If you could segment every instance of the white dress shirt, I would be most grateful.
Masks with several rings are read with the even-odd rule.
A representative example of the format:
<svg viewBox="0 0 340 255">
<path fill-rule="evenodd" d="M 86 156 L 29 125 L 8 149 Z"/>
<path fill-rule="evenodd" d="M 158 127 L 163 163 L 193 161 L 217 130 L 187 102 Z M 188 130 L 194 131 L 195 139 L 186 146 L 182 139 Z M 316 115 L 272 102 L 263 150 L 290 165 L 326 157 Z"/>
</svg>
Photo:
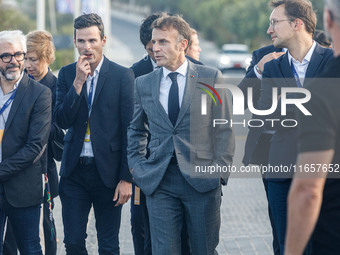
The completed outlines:
<svg viewBox="0 0 340 255">
<path fill-rule="evenodd" d="M 302 86 L 303 84 L 307 69 L 309 65 L 311 58 L 316 46 L 316 42 L 314 40 L 312 46 L 310 49 L 307 53 L 301 63 L 300 61 L 299 61 L 293 58 L 289 52 L 288 50 L 288 56 L 289 64 L 293 63 L 295 69 L 297 73 L 301 83 Z"/>
<path fill-rule="evenodd" d="M 92 108 L 93 103 L 96 89 L 99 75 L 100 70 L 103 63 L 104 57 L 103 55 L 102 58 L 102 59 L 95 70 L 93 74 L 93 76 L 89 75 L 88 76 L 86 81 L 87 87 L 87 97 L 89 94 L 90 88 L 92 79 L 93 77 L 93 88 L 91 108 Z M 86 142 L 84 138 L 84 140 L 82 150 L 80 156 L 81 157 L 94 157 L 91 141 L 91 138 L 89 142 Z"/>
<path fill-rule="evenodd" d="M 172 84 L 172 82 L 168 74 L 172 72 L 164 67 L 162 67 L 163 69 L 163 75 L 161 79 L 160 88 L 159 100 L 163 107 L 166 113 L 168 114 L 168 100 L 170 88 Z M 178 73 L 177 77 L 177 81 L 179 90 L 179 107 L 181 107 L 182 101 L 183 99 L 186 82 L 187 71 L 188 67 L 188 62 L 186 59 L 185 62 L 175 71 L 173 71 Z"/>
</svg>

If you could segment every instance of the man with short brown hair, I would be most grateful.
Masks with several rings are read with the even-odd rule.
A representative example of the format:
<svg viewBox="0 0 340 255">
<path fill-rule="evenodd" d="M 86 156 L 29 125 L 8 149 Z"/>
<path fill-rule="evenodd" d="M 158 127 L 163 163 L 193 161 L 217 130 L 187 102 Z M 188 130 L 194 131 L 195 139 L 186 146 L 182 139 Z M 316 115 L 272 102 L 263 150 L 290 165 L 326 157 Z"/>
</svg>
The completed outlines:
<svg viewBox="0 0 340 255">
<path fill-rule="evenodd" d="M 152 245 L 152 253 L 166 255 L 181 254 L 181 232 L 183 221 L 187 223 L 191 252 L 196 255 L 214 254 L 219 241 L 221 190 L 221 175 L 197 178 L 192 177 L 191 167 L 193 159 L 205 166 L 217 163 L 226 166 L 231 164 L 234 151 L 234 138 L 231 128 L 226 125 L 213 128 L 209 118 L 201 117 L 200 104 L 203 90 L 196 89 L 200 81 L 210 84 L 213 88 L 221 74 L 218 70 L 200 65 L 193 64 L 185 58 L 185 51 L 191 34 L 189 25 L 179 16 L 165 16 L 156 20 L 153 24 L 152 40 L 154 56 L 158 66 L 162 67 L 146 75 L 137 78 L 135 82 L 135 106 L 134 115 L 128 133 L 128 154 L 129 164 L 136 184 L 145 192 L 149 214 Z M 220 93 L 223 106 L 213 106 L 208 109 L 210 116 L 221 119 L 230 119 L 230 111 L 225 93 Z M 192 122 L 195 117 L 202 121 L 196 124 Z M 151 154 L 147 157 L 146 151 L 147 146 Z M 151 140 L 147 141 L 149 133 Z"/>
</svg>

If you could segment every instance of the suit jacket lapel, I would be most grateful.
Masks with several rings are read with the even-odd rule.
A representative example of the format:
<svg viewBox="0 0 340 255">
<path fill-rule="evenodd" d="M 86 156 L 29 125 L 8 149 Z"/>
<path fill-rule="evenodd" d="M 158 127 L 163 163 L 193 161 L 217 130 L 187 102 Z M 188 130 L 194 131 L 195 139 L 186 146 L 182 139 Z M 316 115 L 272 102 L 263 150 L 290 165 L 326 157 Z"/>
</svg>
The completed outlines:
<svg viewBox="0 0 340 255">
<path fill-rule="evenodd" d="M 94 100 L 93 101 L 92 106 L 94 106 L 99 96 L 101 89 L 102 91 L 103 86 L 105 83 L 107 76 L 109 65 L 108 61 L 104 55 L 104 59 L 99 75 L 95 92 L 94 96 Z"/>
<path fill-rule="evenodd" d="M 196 72 L 193 64 L 189 61 L 188 62 L 188 69 L 187 73 L 185 89 L 183 98 L 180 110 L 176 124 L 176 126 L 178 125 L 183 118 L 185 114 L 189 108 L 190 104 L 192 98 L 195 93 L 195 86 L 197 82 L 198 77 L 198 73 Z"/>
<path fill-rule="evenodd" d="M 288 57 L 288 53 L 286 53 L 282 59 L 281 63 L 280 63 L 283 76 L 284 77 L 289 79 L 293 78 L 294 80 L 294 77 Z"/>
<path fill-rule="evenodd" d="M 28 82 L 30 82 L 28 76 L 24 75 L 17 88 L 17 90 L 13 101 L 12 102 L 10 111 L 5 125 L 5 133 L 6 131 L 10 125 L 13 119 L 26 92 Z"/>
<path fill-rule="evenodd" d="M 152 84 L 151 83 L 152 97 L 154 102 L 159 113 L 168 125 L 172 127 L 172 124 L 168 116 L 159 100 L 160 91 L 160 87 L 161 81 L 163 74 L 163 70 L 164 69 L 160 68 L 158 70 L 150 74 L 150 79 L 149 79 Z"/>
<path fill-rule="evenodd" d="M 306 72 L 305 78 L 311 78 L 315 77 L 317 68 L 318 68 L 323 58 L 323 57 L 325 50 L 325 49 L 321 47 L 317 42 L 316 45 L 315 49 L 313 53 Z"/>
</svg>

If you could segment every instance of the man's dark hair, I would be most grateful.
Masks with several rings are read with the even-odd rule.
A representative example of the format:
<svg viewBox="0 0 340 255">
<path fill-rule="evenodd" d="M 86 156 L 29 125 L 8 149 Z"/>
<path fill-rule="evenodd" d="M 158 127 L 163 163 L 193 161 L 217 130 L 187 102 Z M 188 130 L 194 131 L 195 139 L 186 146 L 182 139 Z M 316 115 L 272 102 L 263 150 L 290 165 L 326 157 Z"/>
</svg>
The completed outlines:
<svg viewBox="0 0 340 255">
<path fill-rule="evenodd" d="M 328 39 L 325 33 L 324 32 L 324 31 L 316 29 L 314 35 L 313 34 L 313 39 L 321 45 L 321 46 L 329 48 L 331 46 L 331 42 Z"/>
<path fill-rule="evenodd" d="M 103 39 L 105 35 L 104 34 L 104 25 L 101 18 L 98 14 L 92 13 L 88 13 L 90 14 L 84 14 L 78 17 L 74 20 L 74 37 L 76 40 L 76 30 L 79 29 L 88 28 L 92 26 L 97 26 L 100 32 L 100 36 L 102 40 Z"/>
<path fill-rule="evenodd" d="M 145 19 L 140 27 L 139 33 L 140 35 L 140 40 L 144 46 L 145 47 L 151 41 L 152 35 L 152 26 L 151 28 L 152 23 L 162 15 L 161 13 L 156 13 L 152 14 Z"/>
<path fill-rule="evenodd" d="M 152 29 L 155 29 L 168 30 L 171 28 L 173 28 L 177 30 L 179 34 L 178 42 L 183 39 L 185 39 L 188 41 L 188 45 L 190 45 L 191 39 L 191 29 L 188 23 L 182 18 L 178 15 L 168 16 L 170 15 L 162 15 L 161 17 L 154 21 L 152 25 Z"/>
<path fill-rule="evenodd" d="M 269 4 L 272 8 L 275 8 L 281 5 L 285 5 L 285 13 L 287 17 L 288 17 L 290 21 L 294 21 L 296 19 L 301 19 L 305 25 L 307 33 L 314 34 L 316 27 L 317 20 L 315 11 L 313 9 L 312 3 L 308 0 L 271 0 Z"/>
</svg>

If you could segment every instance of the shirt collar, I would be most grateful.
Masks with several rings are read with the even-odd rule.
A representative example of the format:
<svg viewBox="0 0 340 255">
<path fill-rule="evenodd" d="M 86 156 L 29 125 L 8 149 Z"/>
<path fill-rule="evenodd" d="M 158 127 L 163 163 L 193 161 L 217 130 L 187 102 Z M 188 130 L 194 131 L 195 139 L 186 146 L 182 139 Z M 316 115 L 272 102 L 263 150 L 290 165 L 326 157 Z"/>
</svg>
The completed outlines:
<svg viewBox="0 0 340 255">
<path fill-rule="evenodd" d="M 309 63 L 311 59 L 311 58 L 316 46 L 316 43 L 313 39 L 313 43 L 312 46 L 305 56 L 302 62 L 302 64 L 306 63 Z M 290 64 L 292 61 L 292 59 L 294 63 L 299 63 L 301 64 L 300 62 L 292 57 L 289 51 L 288 52 L 288 59 Z"/>
<path fill-rule="evenodd" d="M 185 61 L 177 70 L 173 71 L 175 72 L 176 72 L 180 74 L 185 77 L 186 77 L 188 66 L 188 62 L 186 58 Z M 165 79 L 168 75 L 168 74 L 172 72 L 172 71 L 168 70 L 167 68 L 163 67 L 163 75 Z"/>
<path fill-rule="evenodd" d="M 149 56 L 151 62 L 154 70 L 155 69 L 157 68 L 157 65 L 155 61 Z"/>
<path fill-rule="evenodd" d="M 103 63 L 104 57 L 104 55 L 102 55 L 102 59 L 101 60 L 97 66 L 93 74 L 93 75 L 94 76 L 88 75 L 87 79 L 90 80 L 93 78 L 95 78 L 99 73 Z"/>
</svg>

